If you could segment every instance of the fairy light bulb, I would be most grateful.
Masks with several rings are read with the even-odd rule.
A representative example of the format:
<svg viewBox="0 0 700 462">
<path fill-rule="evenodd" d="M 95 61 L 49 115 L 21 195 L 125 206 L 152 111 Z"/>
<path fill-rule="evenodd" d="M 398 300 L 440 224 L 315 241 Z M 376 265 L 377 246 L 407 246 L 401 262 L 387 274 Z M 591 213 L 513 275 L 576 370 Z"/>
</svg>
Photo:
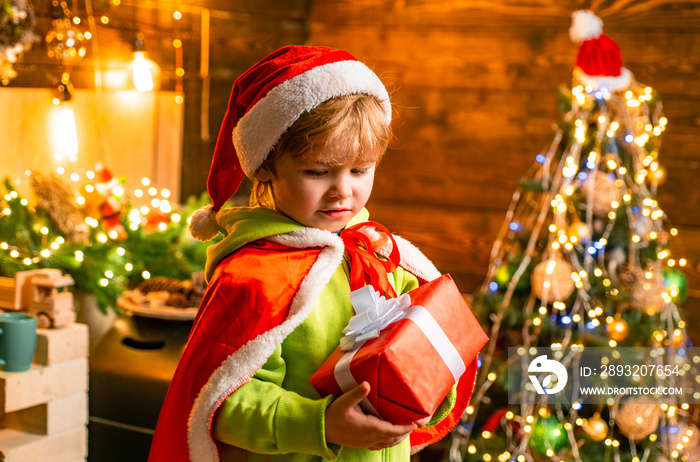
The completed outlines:
<svg viewBox="0 0 700 462">
<path fill-rule="evenodd" d="M 133 83 L 137 91 L 144 92 L 152 91 L 155 87 L 151 63 L 156 64 L 150 60 L 145 51 L 135 51 L 132 57 L 131 67 Z"/>
<path fill-rule="evenodd" d="M 127 67 L 133 86 L 138 92 L 148 92 L 158 90 L 160 80 L 161 70 L 157 63 L 150 59 L 144 48 L 142 36 L 140 33 L 135 40 L 135 50 L 132 54 L 132 58 Z"/>
<path fill-rule="evenodd" d="M 70 105 L 61 104 L 56 108 L 52 115 L 52 121 L 51 125 L 53 130 L 53 136 L 56 146 L 56 156 L 58 160 L 66 158 L 72 161 L 77 160 L 77 156 L 79 149 L 78 144 L 76 124 L 74 111 Z"/>
</svg>

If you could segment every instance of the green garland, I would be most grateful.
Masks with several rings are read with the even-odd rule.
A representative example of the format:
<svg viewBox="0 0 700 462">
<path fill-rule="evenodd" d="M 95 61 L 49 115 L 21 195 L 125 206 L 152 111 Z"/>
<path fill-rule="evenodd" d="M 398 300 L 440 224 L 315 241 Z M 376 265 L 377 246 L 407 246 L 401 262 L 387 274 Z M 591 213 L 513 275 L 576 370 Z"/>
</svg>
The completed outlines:
<svg viewBox="0 0 700 462">
<path fill-rule="evenodd" d="M 164 276 L 179 279 L 190 279 L 193 273 L 203 270 L 206 258 L 206 248 L 217 239 L 205 244 L 190 238 L 186 219 L 207 202 L 207 196 L 190 197 L 180 211 L 182 219 L 177 222 L 170 220 L 164 230 L 148 231 L 142 227 L 132 230 L 127 222 L 127 213 L 122 214 L 126 237 L 122 242 L 103 238 L 107 233 L 101 225 L 90 228 L 89 242 L 85 243 L 69 241 L 51 220 L 48 213 L 39 207 L 34 208 L 13 188 L 9 179 L 5 178 L 3 182 L 3 197 L 0 201 L 0 276 L 10 277 L 19 271 L 42 268 L 56 268 L 72 276 L 76 283 L 74 289 L 93 295 L 103 312 L 115 307 L 117 298 L 127 289 L 135 287 L 147 277 Z M 40 254 L 44 249 L 51 249 L 47 256 Z"/>
</svg>

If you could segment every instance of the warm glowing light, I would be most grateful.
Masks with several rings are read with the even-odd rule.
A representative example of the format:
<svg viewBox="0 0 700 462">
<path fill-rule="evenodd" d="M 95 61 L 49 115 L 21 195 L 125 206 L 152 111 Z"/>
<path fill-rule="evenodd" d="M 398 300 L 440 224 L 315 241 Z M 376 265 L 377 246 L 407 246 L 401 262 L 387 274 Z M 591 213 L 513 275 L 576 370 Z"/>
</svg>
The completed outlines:
<svg viewBox="0 0 700 462">
<path fill-rule="evenodd" d="M 152 91 L 157 89 L 159 76 L 160 76 L 160 68 L 155 62 L 148 58 L 148 54 L 144 51 L 135 51 L 132 56 L 132 60 L 129 64 L 130 73 L 134 87 L 137 91 L 142 92 Z"/>
<path fill-rule="evenodd" d="M 62 158 L 66 158 L 71 161 L 76 161 L 78 152 L 78 143 L 75 116 L 72 107 L 68 104 L 63 103 L 55 108 L 51 116 L 51 124 L 54 144 L 57 157 Z"/>
<path fill-rule="evenodd" d="M 173 14 L 174 19 L 178 20 L 182 18 L 182 13 L 179 11 L 175 11 Z"/>
</svg>

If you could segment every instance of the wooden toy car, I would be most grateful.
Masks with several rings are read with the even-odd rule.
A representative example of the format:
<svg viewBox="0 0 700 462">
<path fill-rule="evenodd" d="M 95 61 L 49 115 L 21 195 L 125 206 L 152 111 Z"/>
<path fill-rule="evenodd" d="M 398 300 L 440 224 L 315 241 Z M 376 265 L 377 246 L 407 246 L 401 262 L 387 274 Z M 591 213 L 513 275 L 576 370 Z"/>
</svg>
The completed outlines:
<svg viewBox="0 0 700 462">
<path fill-rule="evenodd" d="M 37 269 L 17 272 L 13 278 L 0 278 L 0 309 L 11 311 L 26 311 L 37 316 L 37 325 L 44 328 L 51 327 L 61 327 L 75 322 L 76 318 L 73 296 L 69 289 L 75 283 L 71 275 L 63 275 L 59 269 Z"/>
</svg>

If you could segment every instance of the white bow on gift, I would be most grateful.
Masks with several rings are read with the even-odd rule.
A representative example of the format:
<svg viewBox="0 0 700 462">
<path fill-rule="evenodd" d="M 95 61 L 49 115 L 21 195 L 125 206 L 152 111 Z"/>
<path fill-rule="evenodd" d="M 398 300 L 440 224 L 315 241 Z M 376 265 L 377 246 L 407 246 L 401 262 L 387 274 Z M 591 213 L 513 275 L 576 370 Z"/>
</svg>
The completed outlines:
<svg viewBox="0 0 700 462">
<path fill-rule="evenodd" d="M 411 306 L 411 299 L 409 294 L 404 294 L 396 298 L 387 299 L 374 290 L 373 286 L 367 285 L 350 293 L 351 302 L 357 314 L 351 318 L 348 325 L 343 331 L 345 335 L 340 341 L 340 349 L 345 352 L 358 348 L 367 340 L 378 337 L 381 331 L 394 322 L 406 317 L 405 310 Z"/>
</svg>

